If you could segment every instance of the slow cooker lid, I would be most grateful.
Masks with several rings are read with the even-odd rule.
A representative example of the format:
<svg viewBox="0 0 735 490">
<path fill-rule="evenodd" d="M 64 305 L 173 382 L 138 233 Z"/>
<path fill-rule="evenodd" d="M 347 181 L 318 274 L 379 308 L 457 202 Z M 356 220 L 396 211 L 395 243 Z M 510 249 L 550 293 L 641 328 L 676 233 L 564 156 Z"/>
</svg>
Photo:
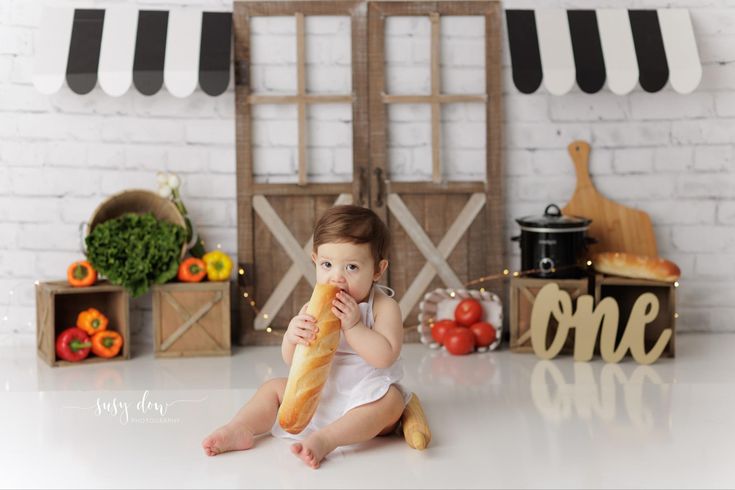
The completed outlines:
<svg viewBox="0 0 735 490">
<path fill-rule="evenodd" d="M 546 207 L 543 215 L 539 216 L 528 216 L 516 219 L 523 229 L 528 229 L 532 232 L 534 228 L 549 229 L 556 229 L 560 231 L 582 231 L 588 229 L 591 220 L 586 218 L 562 214 L 560 209 L 556 204 L 551 204 Z"/>
</svg>

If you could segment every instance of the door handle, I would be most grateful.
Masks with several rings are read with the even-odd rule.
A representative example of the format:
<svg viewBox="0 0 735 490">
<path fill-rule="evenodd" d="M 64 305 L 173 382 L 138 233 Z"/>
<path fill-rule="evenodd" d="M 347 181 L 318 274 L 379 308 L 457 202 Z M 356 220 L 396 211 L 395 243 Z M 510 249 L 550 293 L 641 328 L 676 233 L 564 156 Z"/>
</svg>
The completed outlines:
<svg viewBox="0 0 735 490">
<path fill-rule="evenodd" d="M 378 207 L 382 207 L 384 203 L 385 182 L 382 175 L 384 171 L 379 167 L 374 169 L 374 173 L 376 178 L 377 187 L 377 191 L 376 204 Z"/>
<path fill-rule="evenodd" d="M 367 169 L 364 165 L 360 166 L 359 173 L 359 183 L 358 204 L 363 207 L 366 203 L 365 194 L 369 186 L 368 173 Z"/>
</svg>

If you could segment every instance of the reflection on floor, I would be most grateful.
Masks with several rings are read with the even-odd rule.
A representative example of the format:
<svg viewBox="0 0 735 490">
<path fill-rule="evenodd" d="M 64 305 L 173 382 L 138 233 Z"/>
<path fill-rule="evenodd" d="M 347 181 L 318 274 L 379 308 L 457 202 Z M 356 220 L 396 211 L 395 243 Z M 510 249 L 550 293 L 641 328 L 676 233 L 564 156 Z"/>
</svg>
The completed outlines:
<svg viewBox="0 0 735 490">
<path fill-rule="evenodd" d="M 227 421 L 265 379 L 288 374 L 276 347 L 238 347 L 230 358 L 155 359 L 147 346 L 135 346 L 132 360 L 49 369 L 30 348 L 0 348 L 0 431 L 2 435 L 0 483 L 1 488 L 31 487 L 126 488 L 138 487 L 353 488 L 577 488 L 642 487 L 691 488 L 735 486 L 735 473 L 730 468 L 735 448 L 735 389 L 735 335 L 678 335 L 676 359 L 663 358 L 653 366 L 636 365 L 630 358 L 620 364 L 576 363 L 570 358 L 541 361 L 531 354 L 513 354 L 505 350 L 457 357 L 416 344 L 405 345 L 406 385 L 420 394 L 434 435 L 430 449 L 420 452 L 410 449 L 400 437 L 388 437 L 336 450 L 316 472 L 306 467 L 289 452 L 289 442 L 262 436 L 253 450 L 206 458 L 198 444 L 209 431 Z"/>
</svg>

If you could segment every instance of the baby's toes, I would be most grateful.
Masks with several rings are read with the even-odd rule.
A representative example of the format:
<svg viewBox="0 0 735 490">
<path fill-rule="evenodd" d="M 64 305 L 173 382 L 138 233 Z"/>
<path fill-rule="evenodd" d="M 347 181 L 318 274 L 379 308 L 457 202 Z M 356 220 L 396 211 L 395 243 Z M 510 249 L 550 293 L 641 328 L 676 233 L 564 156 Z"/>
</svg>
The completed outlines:
<svg viewBox="0 0 735 490">
<path fill-rule="evenodd" d="M 312 467 L 314 466 L 315 460 L 313 453 L 309 448 L 305 448 L 302 454 L 302 458 L 306 464 Z"/>
<path fill-rule="evenodd" d="M 312 468 L 318 468 L 320 464 L 313 452 L 310 451 L 309 456 L 309 463 Z"/>
</svg>

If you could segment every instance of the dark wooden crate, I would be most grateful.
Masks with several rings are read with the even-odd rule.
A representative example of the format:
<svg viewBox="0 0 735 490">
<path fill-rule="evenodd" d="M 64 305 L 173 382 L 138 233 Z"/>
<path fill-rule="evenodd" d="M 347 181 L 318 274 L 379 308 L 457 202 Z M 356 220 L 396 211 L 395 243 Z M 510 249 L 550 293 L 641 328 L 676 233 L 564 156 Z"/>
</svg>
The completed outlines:
<svg viewBox="0 0 735 490">
<path fill-rule="evenodd" d="M 72 287 L 65 281 L 54 281 L 50 282 L 41 282 L 36 285 L 37 330 L 37 355 L 52 367 L 65 366 L 130 359 L 129 295 L 124 288 L 104 281 L 88 287 Z M 89 308 L 96 308 L 109 319 L 108 330 L 119 332 L 123 338 L 123 348 L 115 358 L 102 358 L 90 353 L 90 357 L 78 362 L 69 362 L 56 358 L 55 343 L 57 335 L 67 328 L 75 326 L 78 314 Z"/>
<path fill-rule="evenodd" d="M 153 296 L 152 300 L 154 329 L 154 350 L 157 357 L 231 356 L 231 338 L 230 281 L 213 282 L 206 281 L 198 283 L 170 283 L 152 287 Z"/>
<path fill-rule="evenodd" d="M 677 286 L 675 283 L 627 278 L 597 274 L 594 278 L 595 304 L 599 303 L 604 297 L 613 297 L 618 304 L 620 321 L 618 331 L 617 342 L 621 338 L 624 331 L 633 306 L 640 295 L 647 292 L 653 293 L 659 301 L 659 313 L 654 321 L 646 325 L 645 330 L 644 342 L 645 350 L 648 351 L 653 347 L 663 331 L 668 328 L 672 330 L 672 335 L 666 348 L 662 354 L 671 357 L 675 357 L 676 291 Z"/>
</svg>

